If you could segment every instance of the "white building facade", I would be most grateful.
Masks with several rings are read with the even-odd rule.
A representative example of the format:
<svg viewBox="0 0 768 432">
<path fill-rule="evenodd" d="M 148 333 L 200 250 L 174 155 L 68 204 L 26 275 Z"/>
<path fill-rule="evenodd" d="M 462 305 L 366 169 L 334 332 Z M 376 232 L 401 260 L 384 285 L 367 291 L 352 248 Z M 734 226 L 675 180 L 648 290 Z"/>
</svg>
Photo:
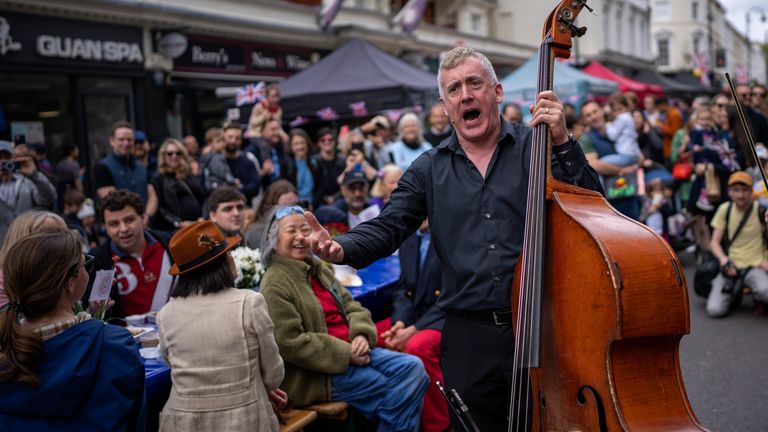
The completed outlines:
<svg viewBox="0 0 768 432">
<path fill-rule="evenodd" d="M 592 60 L 598 60 L 609 64 L 627 67 L 652 66 L 653 56 L 650 45 L 650 15 L 649 0 L 591 0 L 587 3 L 594 11 L 594 15 L 584 8 L 576 20 L 577 25 L 587 27 L 586 35 L 574 41 L 572 53 L 574 59 L 579 63 L 587 63 Z M 504 39 L 514 40 L 527 44 L 538 44 L 541 40 L 542 26 L 547 15 L 557 4 L 553 2 L 533 2 L 525 0 L 507 0 L 498 5 L 499 12 L 500 36 Z"/>
<path fill-rule="evenodd" d="M 703 72 L 711 72 L 717 83 L 725 72 L 729 72 L 733 76 L 746 81 L 749 48 L 750 42 L 726 18 L 726 10 L 718 0 L 652 0 L 651 9 L 651 23 L 652 47 L 658 69 L 664 72 L 693 71 L 697 75 Z M 753 48 L 751 77 L 765 83 L 765 56 Z"/>
</svg>

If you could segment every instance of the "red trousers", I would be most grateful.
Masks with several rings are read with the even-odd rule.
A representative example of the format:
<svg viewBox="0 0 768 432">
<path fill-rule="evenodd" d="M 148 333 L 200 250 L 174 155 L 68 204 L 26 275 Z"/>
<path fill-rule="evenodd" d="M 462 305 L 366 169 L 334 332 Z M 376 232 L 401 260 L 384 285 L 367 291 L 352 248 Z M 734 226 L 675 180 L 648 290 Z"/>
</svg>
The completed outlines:
<svg viewBox="0 0 768 432">
<path fill-rule="evenodd" d="M 425 432 L 442 432 L 448 429 L 450 425 L 447 403 L 436 386 L 435 381 L 444 382 L 440 362 L 440 349 L 441 331 L 432 329 L 425 329 L 419 331 L 409 339 L 402 352 L 418 357 L 422 362 L 430 382 L 425 394 L 421 418 L 421 430 Z M 392 326 L 391 320 L 388 318 L 377 323 L 378 347 L 384 347 L 381 334 Z"/>
</svg>

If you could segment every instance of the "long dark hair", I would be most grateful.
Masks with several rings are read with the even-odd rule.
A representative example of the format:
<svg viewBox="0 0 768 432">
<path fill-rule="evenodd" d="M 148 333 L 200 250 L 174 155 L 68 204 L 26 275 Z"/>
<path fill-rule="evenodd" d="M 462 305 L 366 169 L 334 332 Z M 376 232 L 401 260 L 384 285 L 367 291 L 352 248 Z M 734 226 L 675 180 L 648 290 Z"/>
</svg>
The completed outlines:
<svg viewBox="0 0 768 432">
<path fill-rule="evenodd" d="M 179 297 L 183 298 L 192 295 L 203 295 L 217 292 L 235 286 L 234 277 L 230 268 L 227 253 L 223 255 L 195 270 L 180 275 L 177 283 L 170 295 L 172 297 Z"/>
<path fill-rule="evenodd" d="M 10 302 L 0 314 L 0 382 L 18 382 L 37 386 L 39 381 L 37 373 L 44 354 L 42 339 L 22 326 L 20 322 L 21 315 L 28 320 L 34 320 L 52 313 L 58 306 L 66 284 L 78 273 L 82 255 L 82 247 L 79 237 L 71 231 L 63 228 L 46 228 L 42 232 L 34 233 L 12 245 L 8 252 L 3 265 L 4 286 Z"/>
</svg>

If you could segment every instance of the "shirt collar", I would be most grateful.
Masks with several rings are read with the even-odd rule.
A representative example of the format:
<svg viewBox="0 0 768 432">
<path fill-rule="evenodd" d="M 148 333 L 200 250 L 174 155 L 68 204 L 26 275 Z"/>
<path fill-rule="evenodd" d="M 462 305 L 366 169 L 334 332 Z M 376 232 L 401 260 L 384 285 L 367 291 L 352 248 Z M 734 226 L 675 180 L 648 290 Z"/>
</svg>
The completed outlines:
<svg viewBox="0 0 768 432">
<path fill-rule="evenodd" d="M 112 253 L 122 259 L 123 257 L 131 255 L 126 252 L 122 250 L 117 246 L 115 242 L 110 242 L 110 248 Z M 148 248 L 154 246 L 158 242 L 156 238 L 154 238 L 148 230 L 144 230 L 144 235 L 147 242 Z"/>
<path fill-rule="evenodd" d="M 507 142 L 507 137 L 509 137 L 510 142 L 514 142 L 514 130 L 515 126 L 509 123 L 500 115 L 501 129 L 497 140 L 497 144 L 503 144 Z M 453 128 L 448 139 L 442 141 L 437 147 L 439 149 L 447 149 L 457 154 L 461 148 L 461 147 L 458 141 L 458 136 L 455 128 Z"/>
</svg>

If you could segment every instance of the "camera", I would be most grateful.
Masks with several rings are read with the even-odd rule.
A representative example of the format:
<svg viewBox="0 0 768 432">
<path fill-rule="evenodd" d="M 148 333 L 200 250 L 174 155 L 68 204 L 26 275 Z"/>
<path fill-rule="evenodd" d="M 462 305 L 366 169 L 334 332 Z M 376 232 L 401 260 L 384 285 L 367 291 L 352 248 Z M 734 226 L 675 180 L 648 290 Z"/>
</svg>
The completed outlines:
<svg viewBox="0 0 768 432">
<path fill-rule="evenodd" d="M 4 160 L 0 161 L 0 171 L 13 172 L 17 172 L 20 168 L 20 162 L 12 160 Z"/>
</svg>

